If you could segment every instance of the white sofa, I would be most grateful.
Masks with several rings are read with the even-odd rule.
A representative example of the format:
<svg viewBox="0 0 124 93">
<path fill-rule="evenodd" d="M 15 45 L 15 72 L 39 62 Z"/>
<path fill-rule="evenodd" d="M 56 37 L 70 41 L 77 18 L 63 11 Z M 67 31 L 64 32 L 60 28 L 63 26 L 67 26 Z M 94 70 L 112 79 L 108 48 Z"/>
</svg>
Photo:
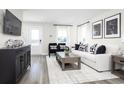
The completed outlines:
<svg viewBox="0 0 124 93">
<path fill-rule="evenodd" d="M 85 64 L 93 68 L 98 71 L 105 71 L 110 70 L 111 55 L 112 54 L 92 54 L 88 52 L 84 52 L 77 50 L 73 50 L 72 53 L 77 55 L 81 57 L 81 61 Z"/>
</svg>

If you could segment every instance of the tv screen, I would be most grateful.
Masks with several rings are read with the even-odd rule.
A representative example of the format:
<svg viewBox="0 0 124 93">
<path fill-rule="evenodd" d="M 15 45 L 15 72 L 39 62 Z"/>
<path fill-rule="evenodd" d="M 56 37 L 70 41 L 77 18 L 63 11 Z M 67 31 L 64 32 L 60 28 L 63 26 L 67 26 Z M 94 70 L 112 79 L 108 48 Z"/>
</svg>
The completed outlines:
<svg viewBox="0 0 124 93">
<path fill-rule="evenodd" d="M 4 28 L 3 26 L 3 32 L 6 34 L 14 35 L 19 36 L 21 36 L 21 30 L 22 22 L 14 15 L 8 10 L 7 9 L 4 17 L 4 26 L 3 24 Z"/>
</svg>

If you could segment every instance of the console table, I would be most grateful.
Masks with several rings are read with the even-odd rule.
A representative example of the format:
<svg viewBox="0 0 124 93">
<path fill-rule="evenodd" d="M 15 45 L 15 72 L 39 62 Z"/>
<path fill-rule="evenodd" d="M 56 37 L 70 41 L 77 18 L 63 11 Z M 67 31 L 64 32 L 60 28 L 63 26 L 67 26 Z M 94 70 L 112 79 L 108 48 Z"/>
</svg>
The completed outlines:
<svg viewBox="0 0 124 93">
<path fill-rule="evenodd" d="M 118 55 L 112 55 L 112 62 L 111 73 L 116 75 L 123 79 L 124 79 L 124 70 L 116 68 L 116 64 L 120 64 L 122 67 L 124 64 L 124 56 Z"/>
<path fill-rule="evenodd" d="M 19 81 L 26 71 L 29 65 L 31 65 L 30 60 L 31 56 L 30 52 L 31 54 L 30 50 L 31 52 L 31 46 L 29 45 L 27 46 L 25 46 L 17 48 L 4 48 L 0 49 L 0 83 L 17 83 Z"/>
</svg>

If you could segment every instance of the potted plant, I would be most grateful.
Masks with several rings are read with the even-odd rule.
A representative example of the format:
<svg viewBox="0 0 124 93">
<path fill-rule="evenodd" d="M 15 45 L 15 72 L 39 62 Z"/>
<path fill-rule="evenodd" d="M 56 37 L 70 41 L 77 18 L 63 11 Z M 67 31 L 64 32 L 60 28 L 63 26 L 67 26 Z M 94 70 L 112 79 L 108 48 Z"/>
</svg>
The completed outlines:
<svg viewBox="0 0 124 93">
<path fill-rule="evenodd" d="M 67 46 L 66 45 L 64 49 L 65 55 L 69 55 L 69 47 Z"/>
</svg>

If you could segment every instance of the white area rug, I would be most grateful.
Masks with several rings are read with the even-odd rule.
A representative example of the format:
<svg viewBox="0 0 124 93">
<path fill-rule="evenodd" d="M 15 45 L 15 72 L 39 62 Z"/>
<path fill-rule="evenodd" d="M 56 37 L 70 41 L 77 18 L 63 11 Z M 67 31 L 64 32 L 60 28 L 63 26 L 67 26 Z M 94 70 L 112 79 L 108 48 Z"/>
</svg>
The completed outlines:
<svg viewBox="0 0 124 93">
<path fill-rule="evenodd" d="M 72 70 L 62 71 L 62 70 L 59 65 L 57 61 L 56 60 L 55 56 L 51 56 L 50 59 L 47 55 L 46 59 L 47 59 L 48 72 L 49 76 L 49 80 L 51 84 L 63 84 L 61 83 L 68 84 L 81 83 L 94 81 L 103 80 L 109 79 L 118 78 L 118 77 L 112 74 L 110 73 L 112 72 L 104 72 L 100 73 L 83 64 L 81 66 L 81 70 Z"/>
</svg>

